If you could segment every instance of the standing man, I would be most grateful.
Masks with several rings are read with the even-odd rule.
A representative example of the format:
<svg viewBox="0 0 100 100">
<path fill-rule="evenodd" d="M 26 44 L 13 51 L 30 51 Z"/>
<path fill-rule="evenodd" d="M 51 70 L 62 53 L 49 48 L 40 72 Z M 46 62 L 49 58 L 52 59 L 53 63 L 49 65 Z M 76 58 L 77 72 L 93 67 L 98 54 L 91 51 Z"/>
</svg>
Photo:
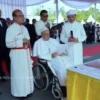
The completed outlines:
<svg viewBox="0 0 100 100">
<path fill-rule="evenodd" d="M 36 40 L 37 40 L 36 36 L 37 37 L 35 30 L 35 28 L 34 24 L 30 24 L 29 21 L 29 19 L 26 19 L 26 23 L 25 26 L 27 29 L 29 33 L 30 39 L 31 48 L 33 48 L 33 46 Z"/>
<path fill-rule="evenodd" d="M 0 81 L 4 81 L 4 77 L 5 75 L 2 69 L 3 65 L 2 67 L 2 61 L 5 60 L 6 62 L 7 68 L 10 69 L 9 66 L 10 62 L 7 60 L 9 60 L 9 56 L 7 55 L 9 55 L 9 51 L 6 47 L 5 41 L 5 37 L 7 28 L 7 25 L 5 19 L 1 18 L 2 13 L 0 9 Z"/>
<path fill-rule="evenodd" d="M 11 19 L 10 18 L 6 18 L 7 27 L 10 27 L 11 25 Z"/>
<path fill-rule="evenodd" d="M 89 43 L 93 43 L 95 40 L 95 25 L 94 27 L 92 22 L 90 22 L 88 28 L 88 41 Z"/>
<path fill-rule="evenodd" d="M 36 33 L 39 39 L 41 37 L 41 33 L 44 28 L 47 27 L 50 29 L 51 27 L 50 28 L 50 23 L 48 21 L 48 12 L 46 10 L 42 10 L 40 13 L 40 20 L 38 22 L 37 21 L 35 25 Z"/>
<path fill-rule="evenodd" d="M 37 21 L 36 19 L 32 19 L 32 24 L 35 25 Z"/>
<path fill-rule="evenodd" d="M 22 97 L 26 97 L 33 92 L 34 88 L 33 81 L 32 66 L 32 62 L 30 54 L 30 39 L 29 34 L 27 30 L 23 25 L 24 21 L 24 17 L 23 13 L 19 10 L 18 9 L 14 11 L 13 12 L 12 14 L 14 22 L 8 29 L 6 35 L 6 46 L 9 48 L 11 48 L 10 54 L 11 64 L 11 94 L 16 97 L 20 97 L 20 100 L 21 100 L 25 99 Z"/>
<path fill-rule="evenodd" d="M 83 63 L 83 51 L 82 42 L 86 40 L 86 34 L 84 30 L 83 25 L 82 25 L 79 23 L 75 21 L 76 17 L 76 11 L 72 10 L 68 11 L 67 14 L 68 22 L 65 22 L 65 23 L 62 30 L 61 37 L 61 41 L 69 45 L 68 50 L 68 55 L 72 61 L 73 61 L 74 65 L 78 65 Z"/>
</svg>

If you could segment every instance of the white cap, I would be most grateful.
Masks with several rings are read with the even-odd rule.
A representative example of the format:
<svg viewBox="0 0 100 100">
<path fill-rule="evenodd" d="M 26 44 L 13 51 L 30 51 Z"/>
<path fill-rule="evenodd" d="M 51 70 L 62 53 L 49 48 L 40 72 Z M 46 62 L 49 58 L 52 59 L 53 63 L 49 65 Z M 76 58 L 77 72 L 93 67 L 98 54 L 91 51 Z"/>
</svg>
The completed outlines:
<svg viewBox="0 0 100 100">
<path fill-rule="evenodd" d="M 76 11 L 74 10 L 69 10 L 66 14 L 67 16 L 71 15 L 75 15 L 76 13 Z"/>
<path fill-rule="evenodd" d="M 41 32 L 41 34 L 46 31 L 48 30 L 50 30 L 46 27 L 45 26 Z"/>
</svg>

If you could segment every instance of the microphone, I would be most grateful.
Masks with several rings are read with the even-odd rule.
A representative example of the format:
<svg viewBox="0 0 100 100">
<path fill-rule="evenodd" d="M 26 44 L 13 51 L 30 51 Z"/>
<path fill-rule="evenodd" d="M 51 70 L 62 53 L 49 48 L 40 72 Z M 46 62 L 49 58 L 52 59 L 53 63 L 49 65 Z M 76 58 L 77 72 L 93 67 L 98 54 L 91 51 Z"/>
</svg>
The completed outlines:
<svg viewBox="0 0 100 100">
<path fill-rule="evenodd" d="M 71 37 L 72 38 L 74 38 L 73 33 L 73 31 L 70 31 Z"/>
</svg>

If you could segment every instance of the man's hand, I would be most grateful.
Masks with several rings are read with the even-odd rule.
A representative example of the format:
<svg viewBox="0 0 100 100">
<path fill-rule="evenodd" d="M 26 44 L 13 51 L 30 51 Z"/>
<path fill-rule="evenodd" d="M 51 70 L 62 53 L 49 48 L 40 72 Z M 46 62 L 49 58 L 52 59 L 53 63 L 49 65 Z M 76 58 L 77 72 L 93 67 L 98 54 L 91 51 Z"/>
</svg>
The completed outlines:
<svg viewBox="0 0 100 100">
<path fill-rule="evenodd" d="M 73 42 L 73 38 L 69 38 L 68 41 L 69 42 Z"/>
<path fill-rule="evenodd" d="M 25 44 L 29 43 L 29 41 L 26 37 L 25 39 L 24 37 L 23 42 Z"/>
<path fill-rule="evenodd" d="M 56 52 L 52 54 L 52 58 L 54 58 L 58 56 L 58 53 Z"/>
<path fill-rule="evenodd" d="M 74 38 L 69 38 L 68 42 L 74 42 L 78 43 L 79 42 L 78 39 Z"/>
<path fill-rule="evenodd" d="M 47 28 L 50 28 L 50 24 L 48 22 L 46 25 Z"/>
<path fill-rule="evenodd" d="M 79 41 L 79 40 L 75 38 L 74 41 L 74 42 L 78 43 Z"/>
<path fill-rule="evenodd" d="M 63 52 L 63 53 L 58 56 L 65 56 L 67 54 Z"/>
</svg>

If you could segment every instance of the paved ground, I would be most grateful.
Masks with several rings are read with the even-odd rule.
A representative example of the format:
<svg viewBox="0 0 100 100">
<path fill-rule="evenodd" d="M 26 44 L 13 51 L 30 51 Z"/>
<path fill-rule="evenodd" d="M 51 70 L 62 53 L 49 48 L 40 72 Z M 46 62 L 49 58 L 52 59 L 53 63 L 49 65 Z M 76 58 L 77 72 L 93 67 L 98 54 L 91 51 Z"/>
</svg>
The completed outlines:
<svg viewBox="0 0 100 100">
<path fill-rule="evenodd" d="M 47 91 L 43 92 L 36 89 L 35 90 L 31 97 L 30 97 L 25 100 L 57 100 L 55 99 L 54 99 L 51 93 L 51 91 L 49 88 Z M 18 100 L 18 99 L 13 97 L 12 95 L 11 97 L 10 90 L 10 82 L 9 81 L 0 85 L 0 90 L 2 93 L 0 96 L 0 100 Z M 84 62 L 91 61 L 92 60 L 99 59 L 100 58 L 100 54 L 96 54 L 98 55 L 88 56 L 84 58 Z"/>
</svg>

